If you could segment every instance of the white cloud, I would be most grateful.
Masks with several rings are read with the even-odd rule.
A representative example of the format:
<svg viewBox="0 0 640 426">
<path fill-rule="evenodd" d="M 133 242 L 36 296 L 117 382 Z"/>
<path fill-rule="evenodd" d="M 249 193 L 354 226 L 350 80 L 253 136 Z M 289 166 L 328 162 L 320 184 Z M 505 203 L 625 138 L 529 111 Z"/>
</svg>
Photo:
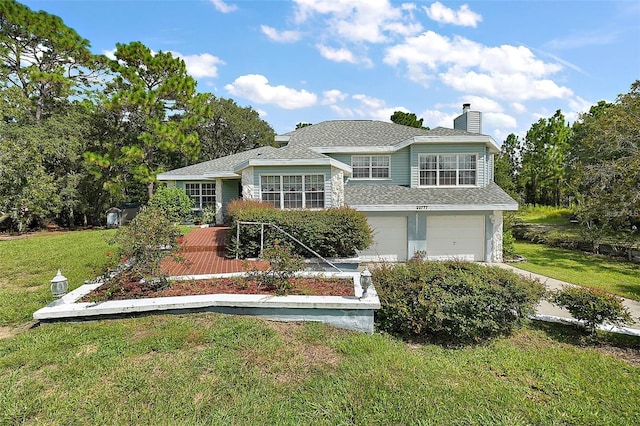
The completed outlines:
<svg viewBox="0 0 640 426">
<path fill-rule="evenodd" d="M 304 22 L 316 15 L 327 16 L 326 26 L 331 34 L 347 41 L 356 42 L 380 43 L 386 41 L 390 34 L 401 34 L 406 35 L 414 31 L 420 31 L 421 27 L 413 19 L 410 13 L 411 9 L 402 6 L 398 8 L 393 6 L 389 0 L 295 0 L 296 6 L 295 16 L 298 23 Z"/>
<path fill-rule="evenodd" d="M 300 32 L 296 31 L 288 31 L 290 30 L 283 31 L 279 31 L 272 27 L 265 25 L 261 25 L 261 31 L 270 39 L 277 42 L 288 43 L 298 41 L 302 36 Z"/>
<path fill-rule="evenodd" d="M 512 102 L 510 105 L 511 109 L 516 113 L 521 114 L 525 113 L 527 111 L 527 107 L 523 104 L 518 102 Z"/>
<path fill-rule="evenodd" d="M 222 0 L 210 0 L 211 2 L 218 11 L 222 13 L 230 13 L 235 11 L 239 8 L 235 5 L 231 5 L 226 3 Z"/>
<path fill-rule="evenodd" d="M 343 62 L 356 63 L 357 61 L 352 52 L 345 48 L 341 48 L 335 49 L 321 44 L 317 44 L 316 47 L 320 53 L 323 58 L 336 62 Z"/>
<path fill-rule="evenodd" d="M 424 8 L 428 16 L 433 20 L 440 23 L 450 24 L 462 26 L 476 27 L 478 23 L 482 21 L 482 16 L 470 10 L 467 4 L 461 6 L 458 11 L 456 11 L 445 6 L 441 2 L 436 2 L 429 6 Z"/>
<path fill-rule="evenodd" d="M 334 89 L 323 92 L 323 98 L 321 102 L 322 105 L 333 105 L 346 99 L 348 95 L 336 89 Z"/>
<path fill-rule="evenodd" d="M 535 57 L 529 48 L 506 45 L 495 47 L 488 47 L 462 37 L 447 38 L 430 30 L 418 36 L 407 38 L 404 43 L 393 46 L 386 50 L 384 62 L 392 66 L 397 66 L 402 63 L 406 64 L 408 78 L 426 86 L 430 79 L 437 78 L 444 83 L 461 92 L 495 97 L 518 102 L 529 99 L 541 99 L 570 97 L 574 93 L 566 87 L 559 86 L 547 77 L 563 69 L 560 64 L 547 63 Z"/>
<path fill-rule="evenodd" d="M 272 104 L 285 109 L 296 109 L 308 107 L 317 103 L 317 96 L 314 94 L 305 90 L 296 90 L 282 85 L 274 86 L 270 85 L 267 78 L 263 75 L 251 74 L 238 77 L 233 83 L 225 85 L 225 89 L 233 95 L 243 97 L 253 102 L 260 104 Z"/>
<path fill-rule="evenodd" d="M 167 51 L 175 57 L 182 59 L 185 63 L 188 73 L 195 78 L 202 78 L 207 77 L 214 78 L 218 76 L 218 66 L 227 64 L 221 59 L 208 53 L 192 55 L 185 55 L 179 52 L 173 51 Z M 109 50 L 103 50 L 102 53 L 110 59 L 115 60 L 115 56 L 116 48 Z M 157 52 L 151 50 L 151 54 L 155 56 Z"/>
<path fill-rule="evenodd" d="M 200 78 L 207 77 L 214 78 L 218 76 L 218 66 L 227 64 L 219 58 L 208 53 L 193 55 L 184 55 L 178 52 L 170 52 L 176 57 L 183 59 L 186 65 L 188 73 L 195 78 Z"/>
<path fill-rule="evenodd" d="M 517 122 L 516 118 L 508 114 L 500 112 L 482 112 L 483 127 L 486 126 L 494 128 L 517 128 Z"/>
<path fill-rule="evenodd" d="M 117 59 L 115 57 L 116 48 L 109 50 L 103 50 L 102 53 L 104 55 L 108 58 L 112 60 L 113 60 Z"/>
<path fill-rule="evenodd" d="M 326 46 L 322 44 L 317 44 L 316 47 L 320 53 L 322 57 L 331 61 L 338 62 L 346 62 L 354 64 L 363 64 L 366 66 L 372 66 L 372 62 L 369 58 L 365 57 L 356 57 L 351 50 L 344 48 L 333 48 Z"/>
<path fill-rule="evenodd" d="M 376 98 L 362 94 L 357 94 L 352 96 L 352 98 L 360 103 L 353 110 L 356 116 L 364 118 L 372 119 L 389 122 L 392 115 L 395 111 L 409 112 L 404 106 L 388 107 L 383 99 Z"/>
<path fill-rule="evenodd" d="M 427 126 L 431 128 L 440 127 L 452 128 L 454 118 L 461 114 L 457 113 L 451 114 L 445 113 L 439 110 L 425 110 L 420 114 L 416 114 L 418 118 L 423 118 L 423 125 Z"/>
</svg>

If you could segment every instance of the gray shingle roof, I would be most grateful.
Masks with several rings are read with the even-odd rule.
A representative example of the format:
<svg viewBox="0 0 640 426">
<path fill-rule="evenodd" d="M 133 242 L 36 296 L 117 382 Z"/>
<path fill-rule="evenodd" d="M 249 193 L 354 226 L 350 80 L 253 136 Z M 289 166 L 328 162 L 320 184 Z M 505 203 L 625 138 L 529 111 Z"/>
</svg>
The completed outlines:
<svg viewBox="0 0 640 426">
<path fill-rule="evenodd" d="M 281 148 L 263 147 L 165 172 L 157 176 L 161 180 L 171 180 L 173 176 L 182 179 L 201 179 L 205 175 L 217 175 L 234 173 L 241 165 L 251 159 L 278 160 L 282 161 L 303 159 L 308 160 L 328 160 L 329 157 L 310 148 L 317 147 L 337 147 L 350 146 L 359 147 L 392 146 L 411 139 L 417 136 L 462 136 L 467 135 L 478 136 L 473 133 L 440 127 L 430 130 L 416 128 L 387 122 L 367 120 L 332 120 L 297 129 L 285 135 L 290 137 L 288 144 Z"/>
<path fill-rule="evenodd" d="M 393 145 L 417 136 L 428 136 L 433 131 L 386 122 L 366 120 L 335 120 L 322 122 L 317 124 L 301 128 L 286 134 L 290 138 L 289 145 L 312 147 L 347 146 L 382 146 Z"/>
<path fill-rule="evenodd" d="M 200 177 L 206 173 L 233 173 L 236 165 L 247 160 L 260 157 L 269 153 L 279 151 L 279 149 L 270 146 L 267 146 L 211 160 L 162 173 L 162 177 L 179 176 L 189 176 Z"/>
<path fill-rule="evenodd" d="M 345 185 L 345 203 L 350 206 L 363 206 L 368 205 L 385 206 L 399 206 L 403 205 L 420 206 L 451 206 L 470 205 L 478 207 L 485 206 L 510 206 L 517 209 L 517 203 L 507 193 L 494 183 L 484 187 L 462 188 L 411 188 L 395 185 Z"/>
<path fill-rule="evenodd" d="M 308 159 L 328 159 L 329 157 L 323 154 L 318 153 L 308 148 L 294 145 L 288 145 L 278 149 L 263 154 L 258 158 L 265 159 L 280 159 L 285 160 Z"/>
</svg>

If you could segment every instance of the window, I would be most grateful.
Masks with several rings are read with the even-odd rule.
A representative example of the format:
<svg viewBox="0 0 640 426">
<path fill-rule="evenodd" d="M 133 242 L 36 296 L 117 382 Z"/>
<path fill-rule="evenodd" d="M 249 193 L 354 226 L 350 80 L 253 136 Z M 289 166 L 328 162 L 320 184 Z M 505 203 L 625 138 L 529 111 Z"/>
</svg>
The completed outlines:
<svg viewBox="0 0 640 426">
<path fill-rule="evenodd" d="M 419 157 L 419 182 L 420 186 L 463 186 L 476 185 L 477 181 L 477 156 L 474 154 L 447 154 L 435 155 L 421 154 Z"/>
<path fill-rule="evenodd" d="M 261 201 L 272 203 L 277 208 L 286 209 L 309 208 L 324 208 L 324 175 L 287 175 L 285 176 L 261 176 Z"/>
<path fill-rule="evenodd" d="M 352 156 L 352 177 L 355 179 L 388 179 L 390 176 L 390 156 L 384 155 L 359 155 L 355 156 Z"/>
<path fill-rule="evenodd" d="M 190 196 L 194 201 L 194 208 L 200 210 L 207 206 L 211 205 L 215 205 L 215 183 L 185 183 L 185 190 L 186 194 Z"/>
</svg>

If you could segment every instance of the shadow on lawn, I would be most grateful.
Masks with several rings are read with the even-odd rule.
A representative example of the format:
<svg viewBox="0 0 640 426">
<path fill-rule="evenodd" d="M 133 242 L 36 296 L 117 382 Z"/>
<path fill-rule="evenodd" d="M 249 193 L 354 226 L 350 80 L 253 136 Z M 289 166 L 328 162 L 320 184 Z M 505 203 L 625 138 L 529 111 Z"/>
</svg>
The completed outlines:
<svg viewBox="0 0 640 426">
<path fill-rule="evenodd" d="M 530 328 L 544 332 L 548 337 L 558 342 L 581 347 L 601 348 L 606 346 L 624 349 L 631 349 L 640 353 L 640 337 L 607 332 L 599 331 L 595 337 L 590 336 L 588 332 L 575 326 L 539 321 L 531 321 Z"/>
</svg>

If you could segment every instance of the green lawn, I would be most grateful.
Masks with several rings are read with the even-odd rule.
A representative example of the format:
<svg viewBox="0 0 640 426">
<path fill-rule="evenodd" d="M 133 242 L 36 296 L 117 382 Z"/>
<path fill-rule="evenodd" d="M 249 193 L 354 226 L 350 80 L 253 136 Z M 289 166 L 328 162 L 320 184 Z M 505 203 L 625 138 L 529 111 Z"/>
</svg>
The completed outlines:
<svg viewBox="0 0 640 426">
<path fill-rule="evenodd" d="M 510 336 L 481 345 L 455 348 L 406 341 L 381 333 L 370 335 L 336 329 L 319 324 L 286 324 L 218 314 L 151 315 L 124 319 L 42 325 L 35 328 L 24 327 L 33 312 L 51 300 L 47 285 L 59 266 L 75 288 L 104 264 L 108 247 L 101 231 L 85 231 L 0 242 L 0 310 L 3 322 L 0 331 L 0 424 L 151 424 L 156 425 L 243 424 L 362 424 L 523 425 L 527 424 L 616 425 L 640 424 L 640 408 L 636 400 L 640 392 L 640 338 L 603 333 L 595 344 L 572 328 L 536 322 Z"/>
<path fill-rule="evenodd" d="M 48 233 L 39 233 L 23 238 L 0 242 L 0 326 L 26 322 L 30 320 L 34 311 L 42 307 L 53 300 L 49 287 L 50 281 L 55 275 L 58 268 L 68 278 L 70 290 L 77 288 L 86 280 L 92 279 L 102 273 L 114 248 L 108 244 L 108 240 L 113 236 L 114 230 L 80 231 Z"/>
<path fill-rule="evenodd" d="M 518 268 L 582 286 L 603 289 L 615 294 L 635 300 L 640 301 L 640 265 L 618 259 L 549 247 L 531 243 L 515 242 L 516 253 L 527 258 L 527 262 L 513 264 Z"/>
</svg>

